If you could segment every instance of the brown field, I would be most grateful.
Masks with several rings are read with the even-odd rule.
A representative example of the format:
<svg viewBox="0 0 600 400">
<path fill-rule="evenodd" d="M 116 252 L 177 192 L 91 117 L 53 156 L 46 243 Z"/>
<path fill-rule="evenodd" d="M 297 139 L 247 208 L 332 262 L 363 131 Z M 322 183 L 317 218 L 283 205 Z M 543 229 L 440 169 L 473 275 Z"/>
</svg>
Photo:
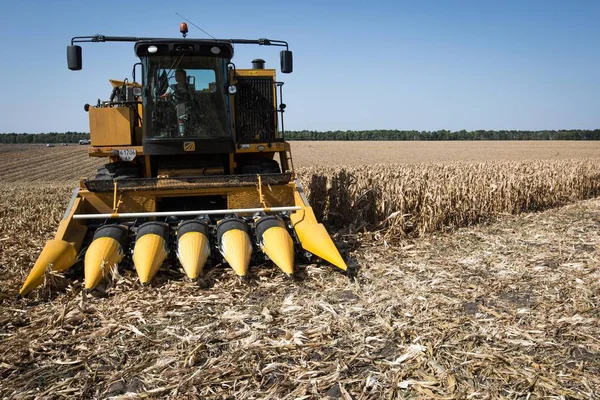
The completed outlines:
<svg viewBox="0 0 600 400">
<path fill-rule="evenodd" d="M 466 142 L 364 142 L 298 141 L 291 144 L 295 167 L 328 166 L 354 166 L 398 163 L 402 164 L 501 161 L 548 160 L 557 160 L 590 158 L 595 159 L 600 158 L 600 142 L 566 141 L 520 141 L 506 142 L 488 141 Z M 0 144 L 0 182 L 60 181 L 75 180 L 92 175 L 106 161 L 102 158 L 93 158 L 87 156 L 87 146 L 70 145 L 66 147 L 58 146 L 49 149 L 42 145 L 12 145 Z"/>
<path fill-rule="evenodd" d="M 0 182 L 46 182 L 51 181 L 55 182 L 74 181 L 91 175 L 107 161 L 102 158 L 92 158 L 87 155 L 87 146 L 79 146 L 73 143 L 65 147 L 58 145 L 49 149 L 43 145 L 14 145 L 0 144 Z"/>
<path fill-rule="evenodd" d="M 20 301 L 15 296 L 44 242 L 52 237 L 76 179 L 92 173 L 103 161 L 88 158 L 84 146 L 54 147 L 0 145 L 0 394 L 0 398 L 228 398 L 378 399 L 385 398 L 478 399 L 507 398 L 591 399 L 600 397 L 600 162 L 599 142 L 294 142 L 293 150 L 299 177 L 309 191 L 312 204 L 357 276 L 349 278 L 326 264 L 299 265 L 295 280 L 287 280 L 271 265 L 252 266 L 250 280 L 241 283 L 227 267 L 210 267 L 200 282 L 188 282 L 174 265 L 165 266 L 150 287 L 139 288 L 130 265 L 119 270 L 103 295 L 82 297 L 80 269 L 63 275 L 50 274 L 44 287 Z"/>
<path fill-rule="evenodd" d="M 393 163 L 414 164 L 419 163 L 438 163 L 500 161 L 549 160 L 559 160 L 577 158 L 600 158 L 600 142 L 564 141 L 480 141 L 465 142 L 449 141 L 432 142 L 410 141 L 375 142 L 361 141 L 350 142 L 328 141 L 298 141 L 292 142 L 292 151 L 296 164 L 301 167 L 350 165 L 355 166 L 382 163 L 388 164 Z"/>
</svg>

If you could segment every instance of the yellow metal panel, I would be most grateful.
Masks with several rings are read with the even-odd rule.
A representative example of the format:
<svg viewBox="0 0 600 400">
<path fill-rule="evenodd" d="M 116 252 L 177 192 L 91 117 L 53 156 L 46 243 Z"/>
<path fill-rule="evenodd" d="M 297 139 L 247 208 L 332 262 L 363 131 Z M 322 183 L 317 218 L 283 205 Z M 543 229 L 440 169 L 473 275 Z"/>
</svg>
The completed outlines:
<svg viewBox="0 0 600 400">
<path fill-rule="evenodd" d="M 240 76 L 246 76 L 244 77 L 253 76 L 261 76 L 259 77 L 271 76 L 275 79 L 275 69 L 236 69 L 236 73 Z"/>
<path fill-rule="evenodd" d="M 297 190 L 294 194 L 296 205 L 303 208 L 295 212 L 290 215 L 290 219 L 303 248 L 308 251 L 338 267 L 343 270 L 347 270 L 347 266 L 323 224 L 318 223 L 311 206 L 306 205 Z"/>
<path fill-rule="evenodd" d="M 268 207 L 277 207 L 294 205 L 293 190 L 287 186 L 263 186 L 263 192 L 265 203 Z M 228 208 L 232 209 L 241 208 L 256 208 L 263 207 L 260 201 L 258 190 L 258 188 L 246 188 L 246 190 L 229 193 L 228 198 Z"/>
<path fill-rule="evenodd" d="M 117 200 L 121 200 L 118 207 L 118 212 L 151 212 L 156 210 L 156 203 L 154 195 L 141 195 L 136 192 L 124 192 L 126 193 L 117 192 Z M 103 193 L 85 191 L 81 191 L 80 194 L 87 202 L 86 213 L 112 213 L 114 196 L 112 192 L 101 192 Z"/>
<path fill-rule="evenodd" d="M 71 219 L 74 214 L 79 212 L 83 205 L 83 201 L 81 198 L 77 197 L 73 203 L 71 208 L 65 217 L 60 222 L 55 235 L 55 239 L 59 240 L 63 240 L 72 244 L 77 251 L 79 250 L 83 241 L 85 234 L 88 228 L 79 221 Z"/>
<path fill-rule="evenodd" d="M 137 156 L 143 156 L 143 146 L 127 146 L 125 147 L 113 146 L 110 147 L 88 147 L 88 155 L 91 157 L 108 157 L 113 156 L 112 152 L 114 151 L 132 149 L 136 151 Z M 118 161 L 120 160 L 115 160 Z"/>
<path fill-rule="evenodd" d="M 249 208 L 262 207 L 259 196 L 258 187 L 223 187 L 219 188 L 185 189 L 162 191 L 158 189 L 143 191 L 117 191 L 117 198 L 119 202 L 118 212 L 122 213 L 131 212 L 149 212 L 156 211 L 156 198 L 221 195 L 227 197 L 228 208 Z M 262 189 L 266 205 L 269 207 L 290 206 L 295 204 L 294 195 L 294 183 L 283 185 L 264 185 Z M 86 207 L 79 212 L 88 213 L 112 213 L 114 196 L 112 192 L 92 192 L 82 189 L 78 194 L 84 199 Z M 63 238 L 57 236 L 58 240 Z"/>
<path fill-rule="evenodd" d="M 128 107 L 112 108 L 100 108 L 90 107 L 89 112 L 91 146 L 117 146 L 132 145 L 132 133 L 134 118 L 134 113 L 132 109 Z"/>
<path fill-rule="evenodd" d="M 124 83 L 124 81 L 118 80 L 109 79 L 109 81 L 113 87 L 122 87 Z M 126 85 L 128 87 L 141 87 L 141 84 L 140 84 L 136 82 L 127 82 Z"/>
</svg>

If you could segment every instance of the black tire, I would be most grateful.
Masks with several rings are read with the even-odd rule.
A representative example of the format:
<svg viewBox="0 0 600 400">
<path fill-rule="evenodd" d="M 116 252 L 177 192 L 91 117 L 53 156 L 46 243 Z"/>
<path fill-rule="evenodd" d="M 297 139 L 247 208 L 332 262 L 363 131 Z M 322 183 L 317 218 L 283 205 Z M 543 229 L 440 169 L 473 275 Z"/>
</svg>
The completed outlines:
<svg viewBox="0 0 600 400">
<path fill-rule="evenodd" d="M 132 164 L 128 163 L 110 163 L 102 167 L 97 169 L 96 180 L 110 180 L 133 179 L 141 177 L 136 166 Z"/>
<path fill-rule="evenodd" d="M 262 168 L 258 165 L 245 165 L 241 167 L 241 172 L 242 174 L 251 175 L 263 174 Z"/>
<path fill-rule="evenodd" d="M 277 173 L 281 172 L 279 164 L 275 160 L 269 159 L 258 159 L 250 161 L 241 167 L 241 174 L 250 174 L 254 175 L 256 174 Z"/>
</svg>

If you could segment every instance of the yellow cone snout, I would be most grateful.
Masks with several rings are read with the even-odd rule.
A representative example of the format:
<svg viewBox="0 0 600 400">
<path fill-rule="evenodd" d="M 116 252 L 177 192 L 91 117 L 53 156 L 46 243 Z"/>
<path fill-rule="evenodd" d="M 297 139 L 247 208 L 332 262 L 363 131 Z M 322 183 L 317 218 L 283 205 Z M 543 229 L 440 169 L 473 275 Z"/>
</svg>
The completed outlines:
<svg viewBox="0 0 600 400">
<path fill-rule="evenodd" d="M 317 222 L 311 207 L 306 208 L 290 215 L 290 219 L 294 225 L 294 229 L 303 248 L 313 254 L 327 261 L 343 270 L 347 270 L 347 266 L 324 226 Z"/>
<path fill-rule="evenodd" d="M 128 228 L 122 225 L 113 224 L 100 227 L 95 233 L 92 242 L 88 248 L 85 257 L 84 265 L 85 283 L 85 289 L 91 290 L 97 286 L 102 280 L 108 276 L 111 267 L 116 266 L 123 258 L 128 245 Z"/>
<path fill-rule="evenodd" d="M 256 234 L 260 248 L 286 275 L 292 275 L 294 262 L 294 246 L 293 241 L 286 228 L 284 223 L 280 218 L 273 216 L 264 216 L 257 221 L 255 225 Z"/>
<path fill-rule="evenodd" d="M 72 244 L 63 240 L 51 240 L 47 242 L 19 292 L 20 295 L 25 295 L 42 283 L 45 272 L 49 269 L 56 271 L 63 271 L 69 268 L 76 262 L 77 256 L 77 251 Z"/>
<path fill-rule="evenodd" d="M 167 257 L 168 253 L 168 225 L 160 222 L 148 222 L 141 225 L 138 230 L 136 242 L 134 247 L 133 258 L 134 265 L 141 283 L 148 283 L 154 276 Z"/>
<path fill-rule="evenodd" d="M 248 231 L 247 223 L 242 218 L 227 218 L 219 222 L 217 229 L 217 238 L 219 245 L 219 249 L 224 258 L 238 276 L 246 276 L 252 253 L 252 246 Z"/>
<path fill-rule="evenodd" d="M 187 276 L 191 279 L 197 279 L 200 275 L 203 268 L 211 252 L 209 239 L 210 231 L 207 222 L 200 220 L 188 220 L 181 223 L 177 229 L 177 256 Z"/>
</svg>

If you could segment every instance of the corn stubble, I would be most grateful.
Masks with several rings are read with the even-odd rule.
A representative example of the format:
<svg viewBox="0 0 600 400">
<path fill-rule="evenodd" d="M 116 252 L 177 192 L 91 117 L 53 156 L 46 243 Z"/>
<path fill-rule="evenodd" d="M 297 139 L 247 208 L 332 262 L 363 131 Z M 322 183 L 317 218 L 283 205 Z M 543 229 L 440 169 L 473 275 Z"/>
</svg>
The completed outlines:
<svg viewBox="0 0 600 400">
<path fill-rule="evenodd" d="M 308 191 L 315 212 L 335 234 L 344 254 L 360 266 L 356 281 L 316 265 L 300 266 L 296 282 L 284 279 L 274 268 L 253 268 L 251 281 L 241 283 L 228 268 L 207 268 L 199 283 L 186 281 L 180 273 L 164 270 L 150 288 L 136 285 L 133 267 L 113 272 L 106 296 L 82 298 L 82 280 L 49 273 L 44 286 L 29 298 L 17 302 L 15 295 L 45 241 L 52 237 L 75 183 L 44 184 L 0 183 L 0 398 L 320 398 L 369 399 L 392 398 L 593 398 L 600 393 L 598 290 L 599 286 L 597 224 L 599 201 L 581 202 L 546 213 L 530 214 L 524 218 L 508 217 L 489 227 L 479 226 L 446 235 L 428 235 L 490 220 L 499 215 L 538 211 L 600 194 L 599 160 L 539 161 L 300 168 L 298 174 Z"/>
</svg>

